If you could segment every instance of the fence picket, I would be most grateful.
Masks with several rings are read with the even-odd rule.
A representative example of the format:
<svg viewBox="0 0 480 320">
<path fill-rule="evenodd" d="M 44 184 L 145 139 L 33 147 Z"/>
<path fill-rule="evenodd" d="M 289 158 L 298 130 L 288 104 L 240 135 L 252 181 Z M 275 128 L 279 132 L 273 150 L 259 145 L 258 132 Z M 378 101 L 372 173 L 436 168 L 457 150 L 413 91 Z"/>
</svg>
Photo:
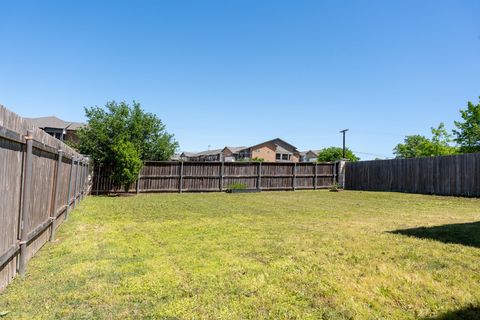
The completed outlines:
<svg viewBox="0 0 480 320">
<path fill-rule="evenodd" d="M 346 164 L 346 189 L 356 190 L 387 191 L 427 194 L 480 197 L 480 173 L 474 171 L 480 166 L 480 153 L 473 153 L 448 156 L 384 160 L 363 161 Z"/>
<path fill-rule="evenodd" d="M 139 192 L 200 192 L 223 191 L 229 185 L 235 183 L 244 183 L 249 189 L 272 190 L 287 190 L 308 189 L 329 188 L 336 180 L 335 163 L 292 163 L 224 162 L 194 162 L 182 161 L 178 162 L 166 161 L 146 161 L 141 173 L 142 187 Z M 93 181 L 97 181 L 91 193 L 97 194 L 113 192 L 123 192 L 120 186 L 114 184 L 110 178 L 111 169 L 105 168 L 100 176 L 93 177 Z M 92 170 L 98 175 L 99 170 Z"/>
</svg>

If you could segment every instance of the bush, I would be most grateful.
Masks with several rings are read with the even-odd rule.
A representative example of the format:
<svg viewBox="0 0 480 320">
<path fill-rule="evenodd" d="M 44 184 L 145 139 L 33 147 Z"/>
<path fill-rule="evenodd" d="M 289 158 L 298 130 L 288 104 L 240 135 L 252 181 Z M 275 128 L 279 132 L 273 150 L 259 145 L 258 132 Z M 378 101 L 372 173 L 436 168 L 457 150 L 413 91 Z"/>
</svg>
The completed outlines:
<svg viewBox="0 0 480 320">
<path fill-rule="evenodd" d="M 112 150 L 114 151 L 114 162 L 112 174 L 112 179 L 123 186 L 126 192 L 128 192 L 131 184 L 137 180 L 140 171 L 143 165 L 143 163 L 139 156 L 139 152 L 135 147 L 132 142 L 126 141 L 121 141 L 112 146 Z"/>
<path fill-rule="evenodd" d="M 243 183 L 232 183 L 234 184 L 230 184 L 227 188 L 227 190 L 243 190 L 247 189 L 247 185 Z"/>
<path fill-rule="evenodd" d="M 317 161 L 320 162 L 332 162 L 337 161 L 343 158 L 343 149 L 338 147 L 328 147 L 330 148 L 325 148 L 321 150 L 318 156 Z M 350 149 L 346 148 L 345 157 L 348 160 L 354 162 L 360 160 Z"/>
<path fill-rule="evenodd" d="M 114 182 L 124 187 L 127 192 L 130 184 L 136 181 L 144 160 L 168 160 L 174 153 L 178 146 L 172 135 L 167 132 L 161 120 L 155 115 L 142 110 L 140 104 L 135 102 L 131 106 L 124 102 L 119 103 L 113 102 L 107 102 L 105 108 L 93 107 L 85 109 L 88 125 L 78 131 L 79 141 L 77 147 L 81 153 L 89 155 L 96 165 L 102 165 L 112 169 L 112 178 Z"/>
</svg>

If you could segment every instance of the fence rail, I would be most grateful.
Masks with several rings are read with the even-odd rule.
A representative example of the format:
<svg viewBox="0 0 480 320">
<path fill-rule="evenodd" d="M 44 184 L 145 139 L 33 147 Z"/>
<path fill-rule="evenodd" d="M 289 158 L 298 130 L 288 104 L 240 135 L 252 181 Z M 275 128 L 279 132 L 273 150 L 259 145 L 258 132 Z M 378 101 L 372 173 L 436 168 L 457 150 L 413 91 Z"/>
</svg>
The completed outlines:
<svg viewBox="0 0 480 320">
<path fill-rule="evenodd" d="M 146 161 L 140 173 L 138 181 L 130 186 L 129 191 L 138 193 L 149 192 L 201 192 L 224 191 L 233 183 L 244 183 L 248 189 L 271 190 L 287 190 L 328 188 L 338 181 L 337 172 L 337 163 L 272 163 L 250 162 L 166 162 Z M 111 169 L 104 167 L 95 167 L 94 172 L 92 193 L 97 194 L 116 192 L 121 192 L 123 188 L 114 184 L 111 178 Z"/>
<path fill-rule="evenodd" d="M 480 153 L 458 155 L 420 158 L 366 161 L 347 163 L 345 175 L 346 181 L 345 189 L 358 190 L 387 191 L 443 195 L 480 197 Z"/>
<path fill-rule="evenodd" d="M 12 280 L 17 273 L 24 274 L 28 260 L 48 241 L 53 241 L 55 237 L 55 231 L 67 217 L 69 212 L 86 193 L 88 186 L 87 180 L 89 164 L 86 158 L 76 152 L 62 142 L 52 137 L 41 130 L 33 127 L 31 123 L 3 107 L 0 106 L 0 226 L 0 292 Z"/>
</svg>

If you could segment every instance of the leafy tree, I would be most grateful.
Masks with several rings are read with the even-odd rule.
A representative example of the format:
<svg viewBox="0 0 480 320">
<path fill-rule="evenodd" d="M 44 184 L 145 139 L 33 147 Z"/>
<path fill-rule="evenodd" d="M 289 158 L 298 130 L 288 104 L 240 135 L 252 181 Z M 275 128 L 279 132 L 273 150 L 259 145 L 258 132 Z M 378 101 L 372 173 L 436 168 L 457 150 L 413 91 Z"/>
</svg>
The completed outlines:
<svg viewBox="0 0 480 320">
<path fill-rule="evenodd" d="M 464 121 L 454 121 L 455 125 L 459 130 L 453 130 L 454 135 L 456 136 L 455 141 L 458 143 L 460 152 L 465 153 L 480 152 L 480 102 L 476 105 L 469 101 L 466 110 L 460 110 L 461 116 Z"/>
<path fill-rule="evenodd" d="M 250 160 L 253 162 L 264 162 L 265 160 L 264 158 L 256 157 L 255 157 Z"/>
<path fill-rule="evenodd" d="M 139 152 L 132 142 L 128 141 L 124 141 L 120 140 L 116 144 L 112 146 L 112 150 L 114 153 L 114 169 L 112 173 L 112 179 L 117 182 L 124 186 L 126 192 L 129 190 L 130 184 L 136 181 L 139 173 L 143 165 L 143 162 L 139 156 Z"/>
<path fill-rule="evenodd" d="M 113 101 L 107 103 L 104 108 L 97 106 L 85 109 L 88 125 L 78 131 L 79 143 L 77 147 L 81 153 L 88 154 L 96 164 L 102 164 L 112 168 L 112 179 L 117 183 L 123 186 L 128 190 L 129 185 L 136 180 L 142 165 L 142 160 L 168 160 L 174 153 L 178 146 L 172 135 L 166 132 L 165 126 L 157 116 L 143 111 L 139 103 L 135 102 L 130 107 L 126 102 L 117 103 Z"/>
<path fill-rule="evenodd" d="M 322 162 L 331 162 L 339 160 L 343 158 L 343 148 L 337 147 L 328 147 L 330 148 L 325 148 L 321 150 L 317 158 L 317 161 Z M 354 162 L 360 160 L 360 158 L 355 155 L 350 149 L 346 148 L 345 153 L 345 158 L 350 161 Z"/>
<path fill-rule="evenodd" d="M 452 140 L 451 135 L 447 132 L 443 123 L 442 123 L 436 128 L 431 127 L 432 138 L 430 139 L 421 135 L 416 135 L 406 136 L 403 143 L 397 144 L 393 151 L 397 158 L 408 158 L 419 157 L 434 156 L 455 154 L 457 152 L 457 148 L 451 145 Z"/>
</svg>

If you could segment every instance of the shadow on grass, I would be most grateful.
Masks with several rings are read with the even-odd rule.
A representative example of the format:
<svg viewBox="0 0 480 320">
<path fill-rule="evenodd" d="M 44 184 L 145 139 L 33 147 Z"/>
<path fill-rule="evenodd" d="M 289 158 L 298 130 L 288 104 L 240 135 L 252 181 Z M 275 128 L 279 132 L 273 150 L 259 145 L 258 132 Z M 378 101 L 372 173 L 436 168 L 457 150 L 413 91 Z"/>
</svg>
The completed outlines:
<svg viewBox="0 0 480 320">
<path fill-rule="evenodd" d="M 480 307 L 476 306 L 472 306 L 464 308 L 447 312 L 438 316 L 430 317 L 422 319 L 424 320 L 476 320 L 480 320 Z"/>
<path fill-rule="evenodd" d="M 446 243 L 459 244 L 473 247 L 480 248 L 480 222 L 453 224 L 429 227 L 422 227 L 390 231 L 388 233 L 398 234 L 425 239 L 430 239 Z"/>
</svg>

